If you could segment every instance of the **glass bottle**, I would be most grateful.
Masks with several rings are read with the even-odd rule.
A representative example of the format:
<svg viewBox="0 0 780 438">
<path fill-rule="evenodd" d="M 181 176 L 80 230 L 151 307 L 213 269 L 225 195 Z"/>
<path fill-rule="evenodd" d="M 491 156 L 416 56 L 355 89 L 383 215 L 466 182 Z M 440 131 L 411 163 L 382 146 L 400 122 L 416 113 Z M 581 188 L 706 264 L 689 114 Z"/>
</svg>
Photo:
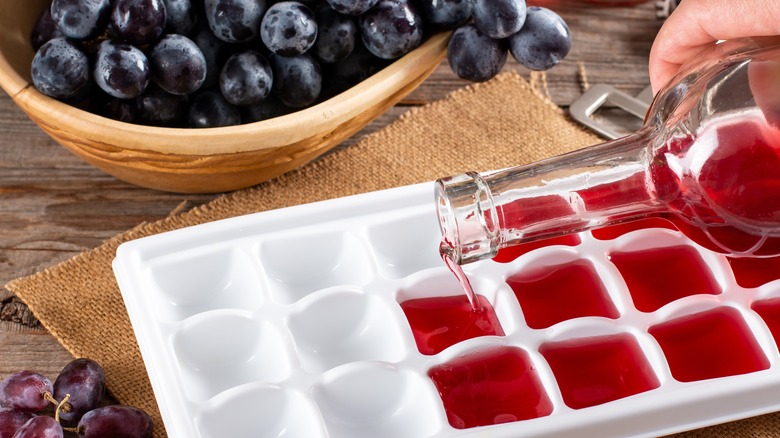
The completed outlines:
<svg viewBox="0 0 780 438">
<path fill-rule="evenodd" d="M 672 220 L 678 228 L 696 242 L 712 250 L 736 256 L 768 256 L 780 254 L 780 38 L 734 40 L 710 46 L 657 94 L 640 130 L 629 136 L 531 164 L 481 174 L 469 172 L 436 180 L 435 197 L 442 237 L 441 251 L 444 258 L 460 265 L 495 256 L 500 248 L 540 239 L 553 237 L 651 216 L 661 216 Z"/>
</svg>

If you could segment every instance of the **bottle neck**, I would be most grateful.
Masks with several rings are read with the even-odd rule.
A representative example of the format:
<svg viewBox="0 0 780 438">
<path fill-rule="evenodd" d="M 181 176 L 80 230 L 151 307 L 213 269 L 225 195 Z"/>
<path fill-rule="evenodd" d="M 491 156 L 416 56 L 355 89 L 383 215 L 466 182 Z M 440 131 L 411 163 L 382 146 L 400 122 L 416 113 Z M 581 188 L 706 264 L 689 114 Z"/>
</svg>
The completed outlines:
<svg viewBox="0 0 780 438">
<path fill-rule="evenodd" d="M 609 224 L 640 218 L 665 210 L 663 203 L 657 199 L 648 167 L 652 154 L 650 146 L 651 131 L 643 130 L 636 134 L 525 166 L 516 167 L 483 174 L 470 172 L 441 179 L 436 182 L 435 197 L 442 237 L 441 252 L 460 265 L 495 256 L 501 248 L 546 238 L 580 232 Z"/>
</svg>

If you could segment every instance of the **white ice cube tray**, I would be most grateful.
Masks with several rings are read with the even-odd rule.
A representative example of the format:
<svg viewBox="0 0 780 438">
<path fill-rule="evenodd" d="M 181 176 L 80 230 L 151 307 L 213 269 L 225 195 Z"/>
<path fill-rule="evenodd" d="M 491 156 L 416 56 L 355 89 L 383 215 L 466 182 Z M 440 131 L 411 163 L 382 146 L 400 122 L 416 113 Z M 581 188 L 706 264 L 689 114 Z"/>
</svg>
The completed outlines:
<svg viewBox="0 0 780 438">
<path fill-rule="evenodd" d="M 718 295 L 702 294 L 680 298 L 652 312 L 638 312 L 618 270 L 609 260 L 609 252 L 692 244 L 675 230 L 653 229 L 634 231 L 612 240 L 599 240 L 583 232 L 579 246 L 547 246 L 530 252 L 509 263 L 485 261 L 465 266 L 477 292 L 491 303 L 506 335 L 477 337 L 456 344 L 433 356 L 419 353 L 400 303 L 407 299 L 458 294 L 459 286 L 438 256 L 439 233 L 434 208 L 432 183 L 401 188 L 228 219 L 132 241 L 121 245 L 113 265 L 169 436 L 177 438 L 316 437 L 350 438 L 377 437 L 607 437 L 654 436 L 780 410 L 779 350 L 765 322 L 750 308 L 753 302 L 780 296 L 780 280 L 751 289 L 738 286 L 726 258 L 695 247 L 722 290 Z M 469 353 L 500 346 L 517 346 L 527 352 L 553 408 L 549 416 L 458 430 L 449 423 L 441 397 L 427 372 L 433 367 Z M 660 384 L 658 388 L 584 409 L 568 408 L 554 374 L 539 349 L 543 343 L 624 333 L 635 338 Z M 675 380 L 660 345 L 647 331 L 654 324 L 726 305 L 738 311 L 769 363 L 767 370 L 685 383 Z M 542 329 L 530 329 L 513 292 L 504 280 L 510 275 L 533 267 L 552 266 L 580 259 L 590 260 L 620 315 L 616 319 L 588 316 L 569 319 Z"/>
</svg>

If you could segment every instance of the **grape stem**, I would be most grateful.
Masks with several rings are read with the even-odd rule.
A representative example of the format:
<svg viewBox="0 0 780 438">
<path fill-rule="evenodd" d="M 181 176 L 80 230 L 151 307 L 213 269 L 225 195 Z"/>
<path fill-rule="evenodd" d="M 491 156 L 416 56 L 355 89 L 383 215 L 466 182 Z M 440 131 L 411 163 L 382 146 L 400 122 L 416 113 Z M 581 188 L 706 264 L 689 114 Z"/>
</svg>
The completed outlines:
<svg viewBox="0 0 780 438">
<path fill-rule="evenodd" d="M 55 412 L 55 421 L 59 424 L 60 422 L 59 417 L 60 411 L 70 398 L 70 394 L 66 394 L 62 401 L 58 404 L 56 409 Z"/>
<path fill-rule="evenodd" d="M 46 391 L 42 393 L 43 398 L 51 403 L 56 406 L 60 406 L 60 402 L 54 398 L 52 394 L 50 392 Z M 61 410 L 65 412 L 70 412 L 71 408 L 71 407 L 70 403 L 67 403 L 61 407 Z"/>
</svg>

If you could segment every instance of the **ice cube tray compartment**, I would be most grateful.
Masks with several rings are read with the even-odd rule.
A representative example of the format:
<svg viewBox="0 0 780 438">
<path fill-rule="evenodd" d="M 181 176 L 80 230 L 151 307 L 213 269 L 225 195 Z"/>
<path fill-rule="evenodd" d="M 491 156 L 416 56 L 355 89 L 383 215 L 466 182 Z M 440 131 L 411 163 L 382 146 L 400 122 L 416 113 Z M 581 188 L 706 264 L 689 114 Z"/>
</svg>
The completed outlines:
<svg viewBox="0 0 780 438">
<path fill-rule="evenodd" d="M 417 372 L 387 363 L 367 362 L 351 364 L 326 375 L 312 388 L 311 395 L 320 408 L 330 436 L 354 438 L 371 437 L 398 437 L 421 438 L 434 435 L 443 424 L 440 412 L 436 408 L 438 396 L 423 376 Z"/>
<path fill-rule="evenodd" d="M 730 259 L 695 246 L 666 223 L 650 220 L 503 250 L 497 259 L 464 266 L 484 309 L 474 313 L 454 277 L 438 257 L 438 232 L 430 183 L 234 218 L 128 242 L 120 247 L 113 265 L 169 436 L 198 438 L 268 436 L 351 438 L 367 436 L 456 438 L 490 434 L 497 437 L 655 436 L 780 409 L 776 395 L 780 388 L 780 258 L 763 260 Z"/>
<path fill-rule="evenodd" d="M 359 361 L 378 361 L 397 362 L 403 359 L 406 353 L 399 326 L 386 302 L 373 295 L 356 291 L 335 291 L 313 298 L 306 306 L 289 315 L 287 325 L 296 344 L 298 354 L 303 370 L 312 373 L 320 373 L 343 364 Z"/>
<path fill-rule="evenodd" d="M 304 393 L 278 386 L 255 383 L 231 389 L 219 395 L 209 402 L 201 414 L 194 417 L 194 422 L 197 426 L 197 436 L 205 438 L 244 437 L 263 435 L 268 436 L 286 436 L 320 438 L 328 438 L 327 433 L 321 425 L 321 418 L 318 410 L 311 399 Z"/>
<path fill-rule="evenodd" d="M 343 230 L 333 232 L 308 234 L 283 237 L 272 237 L 260 243 L 258 257 L 268 279 L 270 293 L 274 300 L 284 304 L 291 304 L 316 291 L 330 287 L 344 285 L 362 285 L 369 282 L 374 276 L 374 269 L 370 262 L 369 255 L 358 238 L 347 231 Z"/>
<path fill-rule="evenodd" d="M 252 382 L 276 382 L 284 380 L 290 373 L 291 364 L 284 340 L 276 327 L 271 323 L 257 319 L 251 313 L 242 311 L 215 311 L 190 317 L 174 331 L 172 338 L 172 352 L 178 360 L 180 376 L 185 393 L 189 399 L 200 402 L 205 401 L 230 388 Z"/>
<path fill-rule="evenodd" d="M 256 310 L 261 306 L 265 290 L 251 256 L 239 248 L 219 248 L 194 250 L 190 253 L 182 252 L 162 257 L 150 264 L 146 271 L 147 289 L 150 301 L 155 302 L 154 308 L 161 320 L 176 322 L 209 310 L 222 309 L 239 309 Z"/>
</svg>

